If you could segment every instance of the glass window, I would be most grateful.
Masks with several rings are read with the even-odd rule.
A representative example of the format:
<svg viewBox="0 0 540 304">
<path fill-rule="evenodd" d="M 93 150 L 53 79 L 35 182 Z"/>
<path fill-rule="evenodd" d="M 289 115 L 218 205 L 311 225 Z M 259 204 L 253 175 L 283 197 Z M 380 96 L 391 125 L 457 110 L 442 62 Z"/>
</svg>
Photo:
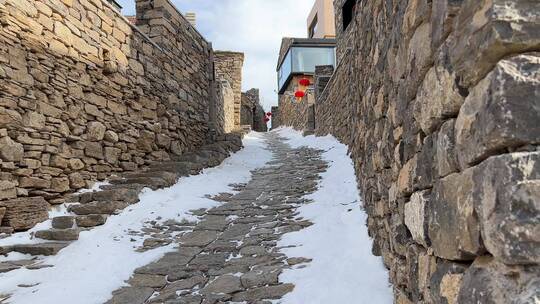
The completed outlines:
<svg viewBox="0 0 540 304">
<path fill-rule="evenodd" d="M 292 71 L 291 66 L 292 63 L 291 58 L 291 54 L 290 50 L 289 50 L 279 70 L 278 75 L 278 83 L 279 89 L 281 89 L 287 80 Z"/>
<path fill-rule="evenodd" d="M 316 66 L 327 65 L 331 65 L 335 66 L 335 47 L 292 47 L 288 52 L 278 71 L 278 89 L 281 91 L 289 78 L 292 74 L 314 74 Z"/>
<path fill-rule="evenodd" d="M 315 73 L 315 66 L 328 65 L 335 65 L 335 55 L 334 48 L 314 47 L 296 47 L 292 48 L 292 52 L 293 56 L 292 61 L 292 72 L 299 73 Z"/>
</svg>

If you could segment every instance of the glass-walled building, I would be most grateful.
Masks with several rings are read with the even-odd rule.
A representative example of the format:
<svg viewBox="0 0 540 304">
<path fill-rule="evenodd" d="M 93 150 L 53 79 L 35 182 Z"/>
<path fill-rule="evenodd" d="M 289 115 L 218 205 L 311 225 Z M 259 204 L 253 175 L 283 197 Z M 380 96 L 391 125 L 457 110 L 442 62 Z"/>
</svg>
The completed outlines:
<svg viewBox="0 0 540 304">
<path fill-rule="evenodd" d="M 335 39 L 317 39 L 295 38 L 283 38 L 282 46 L 278 63 L 277 74 L 278 90 L 279 94 L 283 94 L 286 90 L 290 81 L 296 75 L 313 75 L 315 71 L 315 66 L 329 65 L 336 66 L 335 47 Z"/>
</svg>

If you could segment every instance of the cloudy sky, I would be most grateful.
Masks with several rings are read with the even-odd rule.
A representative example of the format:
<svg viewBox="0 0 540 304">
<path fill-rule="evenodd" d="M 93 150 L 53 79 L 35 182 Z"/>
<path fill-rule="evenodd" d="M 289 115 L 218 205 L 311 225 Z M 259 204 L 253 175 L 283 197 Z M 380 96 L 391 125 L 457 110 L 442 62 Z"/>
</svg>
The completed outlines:
<svg viewBox="0 0 540 304">
<path fill-rule="evenodd" d="M 306 19 L 315 0 L 171 0 L 181 12 L 195 12 L 197 16 L 197 28 L 213 45 L 215 50 L 223 50 L 240 51 L 245 53 L 245 60 L 243 74 L 243 91 L 252 88 L 260 88 L 263 106 L 269 111 L 271 105 L 277 105 L 276 82 L 276 69 L 277 58 L 282 37 L 306 37 Z M 135 15 L 134 0 L 117 0 L 123 7 L 123 15 Z"/>
</svg>

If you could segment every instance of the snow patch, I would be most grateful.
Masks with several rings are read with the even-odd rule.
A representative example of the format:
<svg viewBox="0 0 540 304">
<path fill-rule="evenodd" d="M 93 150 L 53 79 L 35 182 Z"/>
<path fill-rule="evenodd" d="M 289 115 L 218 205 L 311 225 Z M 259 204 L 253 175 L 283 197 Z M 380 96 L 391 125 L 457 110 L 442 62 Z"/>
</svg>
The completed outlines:
<svg viewBox="0 0 540 304">
<path fill-rule="evenodd" d="M 358 190 L 352 161 L 347 154 L 347 146 L 340 143 L 332 136 L 319 137 L 311 136 L 303 137 L 300 133 L 288 128 L 281 128 L 276 131 L 287 140 L 292 147 L 306 146 L 324 151 L 322 158 L 330 164 L 328 170 L 321 174 L 322 179 L 316 192 L 305 197 L 315 202 L 303 206 L 298 209 L 300 217 L 310 220 L 315 224 L 300 231 L 286 234 L 277 244 L 287 256 L 309 258 L 314 260 L 310 263 L 304 265 L 307 267 L 286 270 L 279 276 L 282 283 L 293 283 L 296 287 L 292 292 L 284 296 L 278 303 L 289 304 L 308 303 L 312 304 L 341 303 L 351 303 L 362 304 L 366 303 L 389 304 L 393 302 L 392 290 L 389 284 L 388 273 L 380 258 L 371 254 L 372 241 L 368 235 L 366 224 L 367 216 L 361 207 L 361 200 Z"/>
<path fill-rule="evenodd" d="M 143 244 L 144 238 L 126 234 L 130 231 L 140 231 L 148 221 L 173 219 L 180 221 L 184 219 L 194 220 L 188 213 L 190 209 L 211 208 L 221 204 L 203 196 L 207 194 L 214 195 L 231 190 L 228 184 L 248 182 L 251 177 L 251 170 L 264 166 L 271 158 L 271 153 L 265 149 L 265 143 L 260 134 L 250 132 L 243 140 L 245 148 L 227 159 L 218 167 L 206 169 L 199 175 L 181 178 L 178 183 L 169 188 L 153 191 L 146 189 L 140 194 L 140 202 L 127 208 L 117 215 L 109 217 L 105 225 L 81 233 L 79 240 L 62 250 L 58 255 L 44 258 L 43 263 L 55 266 L 36 270 L 20 269 L 0 274 L 0 294 L 13 294 L 9 301 L 16 304 L 70 304 L 76 299 L 77 304 L 102 304 L 110 298 L 113 291 L 125 285 L 124 281 L 128 279 L 136 268 L 146 265 L 161 258 L 165 253 L 175 250 L 175 244 L 143 252 L 135 252 Z M 36 242 L 28 231 L 0 241 L 1 246 L 7 243 Z M 50 227 L 50 220 L 40 224 L 30 231 L 42 230 Z M 21 284 L 30 285 L 39 284 L 28 288 L 17 288 Z"/>
</svg>

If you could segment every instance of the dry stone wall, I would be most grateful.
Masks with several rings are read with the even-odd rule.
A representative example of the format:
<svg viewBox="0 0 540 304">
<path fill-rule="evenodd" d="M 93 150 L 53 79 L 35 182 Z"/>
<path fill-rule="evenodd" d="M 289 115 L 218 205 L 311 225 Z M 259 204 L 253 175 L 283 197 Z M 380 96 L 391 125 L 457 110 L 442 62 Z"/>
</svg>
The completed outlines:
<svg viewBox="0 0 540 304">
<path fill-rule="evenodd" d="M 100 179 L 117 172 L 134 170 L 145 166 L 152 161 L 165 160 L 205 144 L 208 128 L 212 73 L 211 46 L 182 16 L 167 0 L 137 0 L 137 27 L 132 25 L 104 0 L 6 0 L 0 2 L 0 213 L 2 226 L 8 226 L 17 230 L 27 229 L 47 216 L 47 205 L 59 203 L 62 194 L 87 186 L 89 181 Z"/>
<path fill-rule="evenodd" d="M 233 93 L 233 98 L 230 98 L 229 92 L 223 92 L 224 99 L 225 131 L 230 132 L 239 130 L 241 125 L 241 117 L 242 72 L 244 57 L 244 53 L 225 51 L 216 51 L 214 55 L 214 63 L 216 78 L 219 81 L 223 83 L 225 88 L 230 87 Z"/>
<path fill-rule="evenodd" d="M 247 91 L 242 93 L 241 123 L 241 125 L 247 125 L 253 130 L 259 132 L 267 132 L 267 124 L 264 120 L 266 113 L 260 103 L 260 98 L 259 89 L 251 89 Z"/>
<path fill-rule="evenodd" d="M 332 134 L 350 147 L 368 219 L 369 233 L 374 238 L 373 253 L 381 256 L 389 269 L 397 303 L 535 303 L 540 296 L 540 238 L 540 71 L 540 2 L 525 0 L 413 0 L 357 1 L 354 21 L 344 30 L 341 19 L 344 0 L 335 0 L 338 37 L 338 67 L 316 102 L 316 131 L 318 135 Z M 283 111 L 293 111 L 279 107 L 282 124 L 295 125 Z"/>
<path fill-rule="evenodd" d="M 297 130 L 308 130 L 312 129 L 311 124 L 310 125 L 312 115 L 309 114 L 315 109 L 313 108 L 314 102 L 314 90 L 312 85 L 305 90 L 305 97 L 299 100 L 294 96 L 295 92 L 300 89 L 298 83 L 301 78 L 308 78 L 313 84 L 313 78 L 310 76 L 294 75 L 291 80 L 284 93 L 279 95 L 278 98 L 279 125 L 277 119 L 272 125 L 274 128 L 281 125 L 290 126 Z"/>
</svg>

